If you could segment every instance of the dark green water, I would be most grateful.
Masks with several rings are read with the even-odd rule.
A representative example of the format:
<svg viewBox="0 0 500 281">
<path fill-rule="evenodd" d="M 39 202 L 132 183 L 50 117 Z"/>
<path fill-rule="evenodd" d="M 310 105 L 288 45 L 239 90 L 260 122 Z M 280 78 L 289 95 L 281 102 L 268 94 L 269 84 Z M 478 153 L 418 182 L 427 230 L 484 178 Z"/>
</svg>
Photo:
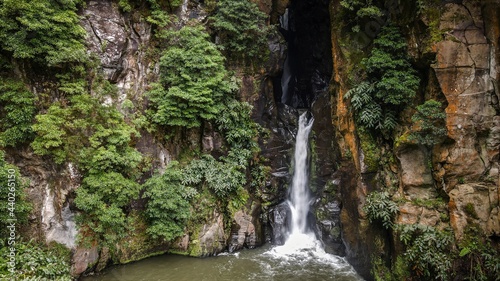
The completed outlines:
<svg viewBox="0 0 500 281">
<path fill-rule="evenodd" d="M 167 255 L 149 258 L 145 260 L 125 265 L 112 267 L 100 275 L 83 278 L 84 281 L 128 281 L 196 281 L 243 281 L 247 280 L 284 281 L 324 281 L 328 280 L 345 281 L 353 281 L 362 280 L 345 260 L 339 257 L 323 253 L 319 255 L 314 252 L 306 250 L 295 254 L 277 252 L 268 246 L 253 250 L 245 250 L 235 254 L 225 254 L 209 258 L 195 258 L 173 255 Z"/>
</svg>

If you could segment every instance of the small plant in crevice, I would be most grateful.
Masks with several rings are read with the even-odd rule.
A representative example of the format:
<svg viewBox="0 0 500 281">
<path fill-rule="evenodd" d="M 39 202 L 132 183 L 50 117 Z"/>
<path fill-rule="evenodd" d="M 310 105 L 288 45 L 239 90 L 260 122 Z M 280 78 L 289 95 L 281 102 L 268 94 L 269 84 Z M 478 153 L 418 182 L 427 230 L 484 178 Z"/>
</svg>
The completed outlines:
<svg viewBox="0 0 500 281">
<path fill-rule="evenodd" d="M 366 213 L 368 218 L 371 223 L 376 222 L 382 223 L 383 227 L 387 229 L 392 229 L 393 225 L 394 225 L 393 220 L 395 216 L 399 210 L 397 203 L 393 202 L 390 197 L 389 193 L 385 192 L 372 192 L 366 197 L 366 201 L 363 209 Z"/>
<path fill-rule="evenodd" d="M 372 19 L 380 19 L 384 14 L 382 10 L 378 7 L 370 0 L 341 0 L 340 4 L 343 9 L 343 13 L 349 16 L 347 17 L 353 19 L 351 23 L 352 27 L 352 31 L 356 33 L 361 31 L 361 25 L 364 21 Z"/>
</svg>

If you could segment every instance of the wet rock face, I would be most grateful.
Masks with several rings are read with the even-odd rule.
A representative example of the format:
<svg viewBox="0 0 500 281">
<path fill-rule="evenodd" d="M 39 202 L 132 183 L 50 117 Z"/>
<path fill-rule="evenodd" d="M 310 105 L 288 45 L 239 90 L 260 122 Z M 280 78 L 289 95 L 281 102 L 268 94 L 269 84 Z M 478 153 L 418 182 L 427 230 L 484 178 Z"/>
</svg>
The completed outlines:
<svg viewBox="0 0 500 281">
<path fill-rule="evenodd" d="M 460 239 L 468 224 L 476 224 L 480 226 L 484 233 L 488 236 L 500 236 L 499 201 L 498 187 L 492 186 L 488 186 L 481 184 L 459 184 L 449 193 L 450 197 L 449 208 L 450 206 L 450 221 L 452 226 L 455 230 L 455 238 Z"/>
<path fill-rule="evenodd" d="M 499 166 L 500 140 L 499 142 L 500 120 L 498 78 L 498 46 L 499 30 L 491 25 L 499 20 L 493 15 L 498 11 L 498 7 L 489 7 L 493 10 L 485 11 L 488 5 L 481 7 L 481 3 L 474 1 L 464 1 L 460 4 L 456 3 L 446 4 L 441 19 L 440 30 L 449 30 L 446 39 L 436 44 L 437 60 L 433 66 L 441 89 L 448 103 L 446 110 L 448 135 L 454 142 L 442 146 L 434 156 L 440 170 L 436 174 L 438 182 L 443 182 L 443 186 L 450 198 L 450 222 L 458 239 L 469 222 L 477 223 L 487 235 L 498 235 L 498 223 L 500 219 L 496 205 L 500 183 Z"/>
<path fill-rule="evenodd" d="M 268 161 L 267 165 L 271 166 L 271 175 L 270 182 L 264 187 L 262 187 L 262 199 L 271 205 L 275 205 L 286 199 L 286 191 L 291 180 L 290 170 L 292 159 L 294 143 L 297 126 L 298 113 L 296 109 L 280 103 L 276 104 L 273 101 L 267 112 L 273 114 L 273 117 L 267 120 L 263 118 L 261 120 L 262 125 L 270 130 L 270 136 L 262 146 L 262 154 Z"/>
<path fill-rule="evenodd" d="M 456 179 L 461 177 L 469 181 L 478 181 L 482 175 L 490 173 L 498 164 L 498 147 L 494 141 L 497 129 L 495 120 L 498 119 L 498 93 L 495 89 L 494 81 L 497 77 L 495 59 L 497 51 L 485 35 L 484 24 L 480 4 L 473 1 L 463 1 L 463 4 L 450 3 L 445 5 L 445 11 L 441 18 L 440 30 L 450 30 L 444 40 L 436 44 L 437 62 L 433 66 L 442 91 L 448 103 L 446 110 L 447 116 L 447 125 L 449 136 L 455 143 L 444 148 L 440 160 L 443 171 L 442 176 L 449 189 L 457 183 Z"/>
<path fill-rule="evenodd" d="M 122 14 L 115 2 L 100 0 L 88 2 L 86 7 L 83 11 L 82 25 L 87 33 L 87 44 L 90 52 L 94 53 L 100 58 L 105 76 L 109 81 L 117 85 L 120 92 L 119 102 L 122 102 L 126 97 L 127 92 L 138 94 L 142 94 L 147 83 L 146 76 L 150 71 L 149 65 L 146 61 L 145 54 L 140 47 L 148 45 L 151 34 L 151 25 L 147 23 L 142 19 L 138 21 Z"/>
<path fill-rule="evenodd" d="M 226 247 L 226 235 L 224 231 L 224 226 L 223 215 L 216 212 L 214 214 L 212 221 L 208 222 L 201 227 L 199 236 L 197 241 L 192 241 L 192 243 L 198 243 L 199 251 L 196 256 L 204 257 L 207 256 L 213 256 L 217 254 L 222 252 Z"/>
<path fill-rule="evenodd" d="M 283 102 L 296 108 L 310 108 L 317 95 L 327 90 L 332 73 L 331 42 L 329 6 L 329 0 L 318 0 L 298 1 L 290 1 L 288 22 L 289 26 L 287 30 L 282 31 L 288 43 L 289 72 L 291 76 L 290 82 L 288 83 L 287 92 L 283 93 Z"/>
<path fill-rule="evenodd" d="M 287 203 L 288 202 L 284 202 L 270 209 L 269 214 L 269 220 L 271 227 L 271 243 L 275 245 L 283 245 L 286 241 L 288 232 L 290 228 L 291 224 L 291 212 L 290 208 Z"/>
<path fill-rule="evenodd" d="M 229 252 L 233 252 L 245 248 L 254 248 L 262 244 L 262 239 L 260 223 L 255 217 L 242 211 L 235 212 L 233 224 L 231 232 L 231 239 L 228 245 Z"/>
<path fill-rule="evenodd" d="M 328 185 L 328 188 L 325 188 L 325 192 L 321 197 L 317 199 L 316 217 L 319 239 L 324 243 L 326 252 L 342 256 L 345 256 L 345 248 L 342 240 L 341 231 L 341 221 L 340 217 L 341 213 L 341 202 L 336 196 L 335 191 L 338 191 L 338 186 L 334 184 L 337 182 L 334 181 Z"/>
</svg>

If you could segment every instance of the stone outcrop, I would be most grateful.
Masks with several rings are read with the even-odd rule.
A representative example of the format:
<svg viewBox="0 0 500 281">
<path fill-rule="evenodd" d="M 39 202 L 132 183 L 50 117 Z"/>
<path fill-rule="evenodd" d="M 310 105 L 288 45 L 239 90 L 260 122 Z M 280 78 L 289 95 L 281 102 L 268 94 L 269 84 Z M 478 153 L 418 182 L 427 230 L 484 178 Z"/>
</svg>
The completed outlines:
<svg viewBox="0 0 500 281">
<path fill-rule="evenodd" d="M 364 257 L 371 255 L 392 244 L 395 249 L 388 249 L 389 252 L 397 250 L 396 239 L 385 241 L 386 245 L 378 249 L 371 244 L 377 241 L 384 244 L 383 233 L 371 229 L 362 209 L 366 195 L 371 191 L 381 189 L 390 190 L 393 200 L 399 202 L 399 212 L 395 222 L 399 224 L 420 224 L 432 226 L 442 229 L 448 226 L 452 227 L 456 238 L 460 239 L 468 226 L 476 225 L 488 236 L 498 237 L 499 214 L 497 201 L 500 183 L 499 168 L 500 143 L 498 135 L 499 113 L 499 45 L 500 32 L 499 23 L 500 7 L 496 1 L 465 1 L 443 2 L 437 31 L 442 35 L 442 40 L 433 43 L 428 53 L 412 52 L 413 48 L 420 48 L 423 41 L 413 37 L 421 36 L 418 26 L 408 27 L 409 49 L 419 70 L 426 75 L 421 99 L 436 99 L 445 106 L 447 134 L 446 139 L 432 150 L 411 142 L 402 141 L 404 134 L 392 147 L 380 147 L 379 167 L 371 173 L 366 162 L 369 151 L 364 151 L 348 103 L 343 97 L 350 87 L 347 74 L 353 67 L 353 46 L 346 45 L 343 36 L 347 36 L 341 28 L 332 28 L 332 53 L 334 68 L 333 79 L 335 83 L 334 107 L 332 112 L 334 126 L 338 129 L 336 140 L 340 148 L 346 173 L 355 178 L 341 183 L 343 237 L 346 245 L 347 258 L 365 278 L 371 278 L 369 273 L 370 261 Z M 403 122 L 409 122 L 413 112 L 407 110 L 401 113 Z M 332 1 L 330 11 L 333 16 L 339 8 L 340 1 Z M 422 19 L 423 24 L 429 25 L 428 19 Z M 342 22 L 334 22 L 333 25 L 342 26 Z M 415 107 L 422 100 L 415 100 Z M 410 6 L 402 6 L 401 12 Z"/>
<path fill-rule="evenodd" d="M 245 248 L 254 248 L 261 245 L 263 243 L 262 238 L 262 234 L 261 230 L 260 221 L 250 214 L 249 214 L 241 210 L 235 213 L 231 232 L 231 236 L 230 240 L 228 244 L 228 248 L 229 252 L 233 252 Z M 261 206 L 256 206 L 259 208 Z"/>
<path fill-rule="evenodd" d="M 226 248 L 227 244 L 227 238 L 224 229 L 223 215 L 218 213 L 214 212 L 213 219 L 205 224 L 201 227 L 200 232 L 196 240 L 192 241 L 193 246 L 198 248 L 198 251 L 195 256 L 212 256 L 217 254 L 221 252 Z"/>
<path fill-rule="evenodd" d="M 443 183 L 443 187 L 450 196 L 450 220 L 456 237 L 460 238 L 468 223 L 476 223 L 488 235 L 498 235 L 498 223 L 500 219 L 497 208 L 498 195 L 490 196 L 499 192 L 499 155 L 500 151 L 499 132 L 500 116 L 498 100 L 500 93 L 497 87 L 497 58 L 499 50 L 495 38 L 489 38 L 485 28 L 485 21 L 495 21 L 495 18 L 485 18 L 478 1 L 465 1 L 461 4 L 451 3 L 445 5 L 441 19 L 440 29 L 446 31 L 445 40 L 436 44 L 436 62 L 433 66 L 441 89 L 448 103 L 446 110 L 448 137 L 454 142 L 442 146 L 434 156 L 439 168 L 436 180 Z"/>
<path fill-rule="evenodd" d="M 116 84 L 119 90 L 118 104 L 121 104 L 127 97 L 127 93 L 133 93 L 136 97 L 140 97 L 144 91 L 145 87 L 148 83 L 147 77 L 152 70 L 157 71 L 154 67 L 152 69 L 146 58 L 146 54 L 142 49 L 149 44 L 151 36 L 151 25 L 141 17 L 126 16 L 120 12 L 119 8 L 115 1 L 91 1 L 87 3 L 83 13 L 82 25 L 87 32 L 87 43 L 89 51 L 98 56 L 101 61 L 103 71 L 105 76 L 111 83 Z"/>
</svg>

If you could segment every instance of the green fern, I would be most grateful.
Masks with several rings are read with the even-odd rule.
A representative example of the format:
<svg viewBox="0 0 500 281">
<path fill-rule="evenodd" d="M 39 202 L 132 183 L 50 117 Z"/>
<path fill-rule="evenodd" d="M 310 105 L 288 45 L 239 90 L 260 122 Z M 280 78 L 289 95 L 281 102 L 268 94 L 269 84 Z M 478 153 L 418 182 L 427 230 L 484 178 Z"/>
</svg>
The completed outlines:
<svg viewBox="0 0 500 281">
<path fill-rule="evenodd" d="M 399 209 L 397 204 L 391 200 L 389 194 L 386 192 L 372 192 L 367 196 L 365 204 L 363 209 L 366 213 L 369 220 L 372 223 L 376 221 L 381 222 L 386 229 L 391 229 L 394 225 L 393 220 Z"/>
</svg>

